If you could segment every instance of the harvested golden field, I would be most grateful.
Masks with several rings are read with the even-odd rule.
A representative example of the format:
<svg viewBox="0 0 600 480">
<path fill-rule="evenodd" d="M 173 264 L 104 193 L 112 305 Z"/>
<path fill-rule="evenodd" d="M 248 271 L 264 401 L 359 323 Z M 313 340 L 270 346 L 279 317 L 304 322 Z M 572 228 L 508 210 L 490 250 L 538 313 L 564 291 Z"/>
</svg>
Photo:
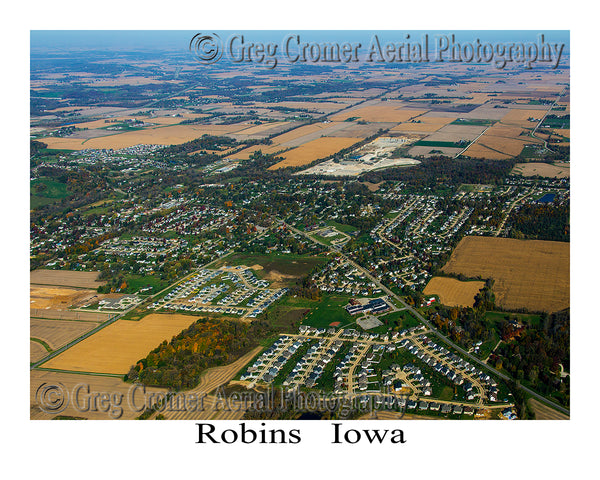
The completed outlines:
<svg viewBox="0 0 600 480">
<path fill-rule="evenodd" d="M 274 170 L 287 167 L 300 166 L 308 164 L 316 160 L 324 158 L 341 150 L 357 143 L 359 140 L 355 138 L 337 137 L 322 137 L 315 140 L 311 141 L 282 154 L 284 160 L 270 167 L 269 170 Z"/>
<path fill-rule="evenodd" d="M 380 129 L 385 129 L 393 127 L 397 124 L 393 122 L 383 122 L 364 124 L 363 125 L 353 122 L 343 122 L 348 125 L 336 131 L 327 130 L 327 136 L 331 137 L 335 136 L 344 137 L 350 137 L 362 139 L 375 134 Z"/>
<path fill-rule="evenodd" d="M 568 420 L 571 418 L 564 414 L 545 405 L 533 398 L 528 399 L 529 404 L 534 411 L 535 419 L 538 420 Z"/>
<path fill-rule="evenodd" d="M 72 138 L 46 137 L 39 140 L 47 144 L 49 148 L 76 150 L 87 149 L 119 149 L 141 144 L 164 145 L 171 145 L 184 143 L 200 137 L 205 134 L 214 135 L 226 135 L 247 128 L 247 124 L 234 124 L 230 125 L 172 125 L 149 128 L 93 138 L 87 140 Z"/>
<path fill-rule="evenodd" d="M 552 132 L 557 135 L 562 136 L 560 137 L 570 138 L 570 129 L 554 129 Z"/>
<path fill-rule="evenodd" d="M 474 298 L 485 285 L 484 281 L 470 281 L 464 282 L 453 278 L 443 277 L 433 277 L 422 292 L 426 295 L 438 295 L 441 303 L 448 306 L 472 307 L 474 303 Z"/>
<path fill-rule="evenodd" d="M 177 314 L 151 314 L 138 321 L 119 320 L 70 348 L 58 356 L 43 364 L 44 367 L 65 370 L 99 373 L 125 374 L 133 364 L 147 355 L 149 351 L 156 347 L 164 340 L 169 340 L 193 323 L 199 317 Z"/>
<path fill-rule="evenodd" d="M 477 144 L 479 144 L 490 149 L 512 156 L 516 156 L 520 154 L 526 144 L 533 143 L 527 139 L 519 140 L 521 139 L 503 137 L 490 135 L 487 132 L 477 140 Z"/>
<path fill-rule="evenodd" d="M 45 286 L 30 285 L 30 309 L 40 309 L 65 310 L 72 306 L 79 306 L 91 300 L 98 293 L 93 290 Z"/>
<path fill-rule="evenodd" d="M 236 132 L 237 134 L 250 135 L 254 135 L 263 133 L 263 132 L 271 130 L 277 127 L 281 127 L 287 125 L 291 123 L 290 121 L 286 121 L 282 122 L 264 123 L 260 125 L 249 126 L 251 127 Z"/>
<path fill-rule="evenodd" d="M 543 116 L 544 112 L 539 110 L 525 109 L 510 109 L 501 119 L 501 123 L 508 125 L 516 125 L 522 127 L 528 127 L 532 128 L 536 126 L 536 125 Z M 528 120 L 531 118 L 532 120 Z"/>
<path fill-rule="evenodd" d="M 135 407 L 140 408 L 144 403 L 144 398 L 148 399 L 152 393 L 166 393 L 166 389 L 151 387 L 145 387 L 146 393 L 145 398 L 141 387 L 132 392 L 133 384 L 125 382 L 119 377 L 83 375 L 74 373 L 46 371 L 33 369 L 30 373 L 30 420 L 47 420 L 56 416 L 45 412 L 40 409 L 36 395 L 38 389 L 42 384 L 53 385 L 63 385 L 70 398 L 69 406 L 59 415 L 71 416 L 96 420 L 108 420 L 112 418 L 108 413 L 97 407 L 96 411 L 90 409 L 86 412 L 77 409 L 72 401 L 74 391 L 80 384 L 89 385 L 91 392 L 108 392 L 122 397 L 121 406 L 123 411 L 121 416 L 115 418 L 128 419 L 136 419 L 142 412 L 135 412 Z M 81 404 L 84 408 L 88 390 L 84 388 L 80 393 Z M 130 408 L 130 397 L 135 394 Z"/>
<path fill-rule="evenodd" d="M 41 343 L 31 340 L 30 343 L 30 362 L 35 362 L 40 360 L 50 353 L 46 349 Z"/>
<path fill-rule="evenodd" d="M 325 101 L 321 102 L 286 101 L 275 103 L 263 102 L 253 102 L 251 107 L 266 108 L 270 108 L 274 106 L 295 109 L 307 110 L 313 112 L 328 113 L 339 110 L 345 106 L 338 103 Z"/>
<path fill-rule="evenodd" d="M 453 122 L 456 119 L 451 117 L 446 118 L 442 117 L 433 117 L 421 116 L 416 119 L 415 122 L 402 123 L 391 129 L 390 132 L 418 132 L 429 133 L 437 131 L 444 126 Z"/>
<path fill-rule="evenodd" d="M 517 163 L 511 173 L 517 174 L 528 177 L 531 176 L 538 176 L 552 178 L 566 178 L 570 177 L 570 164 L 566 163 L 560 163 L 552 164 L 532 162 L 530 163 Z"/>
<path fill-rule="evenodd" d="M 525 131 L 523 128 L 516 126 L 504 125 L 500 123 L 496 123 L 488 128 L 484 134 L 498 137 L 517 138 Z M 534 141 L 533 137 L 528 137 Z"/>
<path fill-rule="evenodd" d="M 507 238 L 468 236 L 461 240 L 442 270 L 448 273 L 463 274 L 469 277 L 493 278 L 495 282 L 493 289 L 498 305 L 508 310 L 523 308 L 533 311 L 543 311 L 554 312 L 570 306 L 570 243 L 534 240 L 520 240 Z"/>
<path fill-rule="evenodd" d="M 327 129 L 331 128 L 333 126 L 339 125 L 339 122 L 330 122 L 328 123 L 320 122 L 302 126 L 290 131 L 272 138 L 273 145 L 282 145 L 295 140 L 302 137 Z"/>
<path fill-rule="evenodd" d="M 480 144 L 476 143 L 470 146 L 463 154 L 475 158 L 496 159 L 501 160 L 511 158 L 511 156 L 495 151 Z"/>
<path fill-rule="evenodd" d="M 54 319 L 61 320 L 77 320 L 83 322 L 96 322 L 101 323 L 109 319 L 115 314 L 103 313 L 92 311 L 70 310 L 58 310 L 43 308 L 44 309 L 32 308 L 30 310 L 30 317 L 33 318 Z"/>
<path fill-rule="evenodd" d="M 47 285 L 66 286 L 88 288 L 95 288 L 106 283 L 107 282 L 97 281 L 100 272 L 89 272 L 60 270 L 38 269 L 30 272 L 30 284 Z"/>
<path fill-rule="evenodd" d="M 65 345 L 71 341 L 77 338 L 96 327 L 99 323 L 89 322 L 83 322 L 67 320 L 53 320 L 33 318 L 30 321 L 30 337 L 42 340 L 48 344 L 51 349 L 55 350 Z"/>
<path fill-rule="evenodd" d="M 391 105 L 374 105 L 345 111 L 332 117 L 331 120 L 343 121 L 349 118 L 356 118 L 371 122 L 406 122 L 411 119 L 423 114 L 429 110 L 408 109 L 404 107 Z"/>
</svg>

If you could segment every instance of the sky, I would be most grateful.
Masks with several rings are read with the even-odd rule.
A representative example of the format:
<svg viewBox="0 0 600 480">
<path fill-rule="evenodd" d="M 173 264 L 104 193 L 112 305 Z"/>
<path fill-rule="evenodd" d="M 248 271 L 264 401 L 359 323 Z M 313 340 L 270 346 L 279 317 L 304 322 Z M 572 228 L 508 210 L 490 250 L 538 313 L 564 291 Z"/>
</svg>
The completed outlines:
<svg viewBox="0 0 600 480">
<path fill-rule="evenodd" d="M 332 41 L 368 43 L 373 35 L 377 34 L 382 41 L 406 42 L 406 35 L 410 34 L 412 39 L 421 39 L 426 32 L 431 38 L 440 34 L 448 35 L 455 33 L 457 42 L 475 42 L 478 38 L 482 42 L 498 43 L 527 42 L 537 42 L 539 34 L 544 34 L 546 42 L 567 44 L 564 51 L 568 51 L 570 34 L 568 30 L 487 30 L 483 31 L 457 30 L 442 31 L 436 30 L 419 31 L 403 30 L 360 30 L 356 31 L 336 30 L 321 31 L 313 30 L 289 30 L 285 31 L 269 30 L 251 30 L 233 31 L 215 30 L 221 39 L 225 40 L 235 33 L 243 34 L 253 41 L 281 43 L 288 34 L 299 33 L 303 41 L 314 42 Z M 166 50 L 187 48 L 190 40 L 199 31 L 173 30 L 65 30 L 60 31 L 44 30 L 31 30 L 30 35 L 32 52 L 39 49 L 71 49 L 84 50 L 88 49 L 115 50 Z"/>
</svg>

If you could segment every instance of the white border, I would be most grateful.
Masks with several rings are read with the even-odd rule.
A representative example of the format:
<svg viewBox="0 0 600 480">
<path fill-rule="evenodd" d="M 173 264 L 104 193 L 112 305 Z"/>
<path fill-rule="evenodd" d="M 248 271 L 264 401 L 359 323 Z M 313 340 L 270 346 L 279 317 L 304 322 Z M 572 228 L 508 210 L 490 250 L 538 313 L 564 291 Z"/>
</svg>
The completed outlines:
<svg viewBox="0 0 600 480">
<path fill-rule="evenodd" d="M 592 10 L 585 11 L 565 2 L 540 2 L 505 1 L 487 6 L 486 2 L 389 2 L 331 3 L 312 1 L 224 3 L 213 4 L 172 1 L 127 2 L 111 0 L 91 3 L 68 1 L 13 3 L 5 14 L 3 86 L 4 114 L 2 118 L 3 142 L 10 145 L 2 159 L 5 171 L 2 198 L 4 208 L 3 249 L 9 260 L 3 276 L 3 297 L 20 305 L 4 317 L 8 355 L 4 355 L 7 393 L 3 396 L 4 418 L 9 419 L 9 429 L 5 429 L 10 451 L 4 456 L 6 468 L 24 475 L 55 475 L 67 478 L 134 475 L 171 476 L 185 472 L 195 476 L 236 473 L 252 478 L 276 475 L 285 478 L 348 474 L 354 477 L 383 474 L 449 478 L 522 476 L 534 474 L 555 479 L 590 466 L 596 449 L 590 434 L 595 429 L 598 382 L 595 372 L 598 313 L 595 304 L 595 286 L 589 271 L 597 272 L 597 243 L 594 236 L 597 213 L 597 124 L 596 27 Z M 363 444 L 346 447 L 328 444 L 331 427 L 329 422 L 277 422 L 276 428 L 302 428 L 304 441 L 297 446 L 196 446 L 196 430 L 192 422 L 29 422 L 28 328 L 28 208 L 28 62 L 30 29 L 145 29 L 233 30 L 242 29 L 404 29 L 544 29 L 571 29 L 573 134 L 572 215 L 572 360 L 573 382 L 572 419 L 568 422 L 397 422 L 376 422 L 375 427 L 404 428 L 409 442 L 401 446 L 371 446 Z M 351 428 L 366 428 L 371 422 L 352 423 Z"/>
</svg>

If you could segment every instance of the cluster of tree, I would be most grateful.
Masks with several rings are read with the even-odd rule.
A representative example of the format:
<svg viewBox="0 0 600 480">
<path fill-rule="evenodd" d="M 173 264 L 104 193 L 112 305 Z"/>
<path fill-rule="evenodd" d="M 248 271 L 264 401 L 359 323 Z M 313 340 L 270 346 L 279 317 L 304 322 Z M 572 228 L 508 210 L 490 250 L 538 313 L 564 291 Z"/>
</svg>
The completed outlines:
<svg viewBox="0 0 600 480">
<path fill-rule="evenodd" d="M 44 143 L 39 141 L 34 140 L 30 140 L 30 156 L 34 156 L 39 153 L 40 150 L 45 149 L 47 148 L 47 144 Z"/>
<path fill-rule="evenodd" d="M 570 239 L 569 228 L 570 218 L 570 208 L 568 203 L 563 204 L 531 204 L 523 205 L 520 209 L 512 211 L 508 220 L 509 230 L 509 236 L 512 238 L 521 238 L 558 241 L 568 242 Z"/>
<path fill-rule="evenodd" d="M 480 340 L 484 342 L 492 338 L 494 331 L 485 317 L 485 311 L 495 309 L 494 299 L 495 300 L 492 290 L 493 284 L 493 280 L 488 280 L 485 285 L 475 297 L 474 307 L 455 307 L 437 306 L 430 315 L 430 321 L 453 341 L 463 347 L 468 348 L 476 341 Z"/>
<path fill-rule="evenodd" d="M 265 322 L 257 321 L 247 324 L 239 321 L 201 318 L 168 342 L 166 340 L 132 367 L 125 378 L 130 381 L 137 381 L 146 385 L 160 386 L 177 390 L 193 388 L 198 384 L 200 376 L 205 369 L 230 363 L 257 346 L 260 340 L 273 333 L 273 329 Z"/>
<path fill-rule="evenodd" d="M 465 183 L 478 184 L 499 184 L 510 172 L 514 166 L 514 160 L 486 160 L 464 159 L 453 159 L 446 157 L 441 156 L 423 159 L 421 164 L 410 168 L 393 168 L 380 171 L 367 172 L 361 175 L 361 180 L 376 183 L 386 180 L 402 181 L 411 186 L 426 187 L 434 187 L 439 184 L 458 185 Z"/>
<path fill-rule="evenodd" d="M 527 382 L 537 391 L 543 394 L 551 394 L 564 405 L 569 405 L 569 384 L 568 377 L 561 379 L 560 374 L 561 370 L 560 365 L 568 372 L 570 365 L 570 309 L 550 314 L 543 314 L 540 324 L 523 329 L 520 334 L 508 342 L 503 342 L 496 350 L 490 360 L 497 362 L 501 362 L 502 368 L 518 381 Z"/>
<path fill-rule="evenodd" d="M 201 150 L 217 150 L 223 147 L 229 147 L 237 145 L 239 143 L 232 138 L 228 137 L 214 136 L 206 134 L 201 137 L 181 144 L 169 146 L 161 149 L 160 153 L 165 156 L 180 154 L 185 154 Z"/>
</svg>

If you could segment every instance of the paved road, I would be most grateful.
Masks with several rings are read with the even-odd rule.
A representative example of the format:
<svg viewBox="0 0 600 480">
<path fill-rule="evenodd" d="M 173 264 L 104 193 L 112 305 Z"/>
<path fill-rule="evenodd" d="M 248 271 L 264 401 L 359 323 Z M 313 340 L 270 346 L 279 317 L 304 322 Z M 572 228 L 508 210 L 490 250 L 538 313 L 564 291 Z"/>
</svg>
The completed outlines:
<svg viewBox="0 0 600 480">
<path fill-rule="evenodd" d="M 160 291 L 144 299 L 140 304 L 134 305 L 120 313 L 115 315 L 106 321 L 60 348 L 54 351 L 37 362 L 30 364 L 30 371 L 62 353 L 69 348 L 77 344 L 106 327 L 112 324 L 136 308 L 144 305 L 150 303 L 152 299 L 160 295 L 177 284 L 184 281 L 196 273 L 198 269 L 194 269 L 192 272 Z M 231 254 L 234 250 L 230 250 L 214 260 L 199 268 L 199 269 L 206 268 L 214 263 Z"/>
<path fill-rule="evenodd" d="M 468 352 L 440 332 L 414 308 L 406 303 L 403 299 L 381 283 L 364 268 L 348 258 L 348 257 L 337 249 L 333 248 L 332 250 L 346 261 L 361 271 L 390 297 L 398 301 L 418 319 L 430 329 L 434 335 L 435 335 L 445 343 L 473 362 L 477 364 L 498 377 L 506 381 L 514 381 L 510 377 L 502 373 Z M 569 410 L 520 384 L 519 388 L 538 400 L 543 403 L 567 415 L 570 415 Z M 306 237 L 312 241 L 330 248 L 332 248 L 316 240 L 306 233 L 299 230 L 283 222 L 286 227 L 295 232 Z"/>
</svg>

